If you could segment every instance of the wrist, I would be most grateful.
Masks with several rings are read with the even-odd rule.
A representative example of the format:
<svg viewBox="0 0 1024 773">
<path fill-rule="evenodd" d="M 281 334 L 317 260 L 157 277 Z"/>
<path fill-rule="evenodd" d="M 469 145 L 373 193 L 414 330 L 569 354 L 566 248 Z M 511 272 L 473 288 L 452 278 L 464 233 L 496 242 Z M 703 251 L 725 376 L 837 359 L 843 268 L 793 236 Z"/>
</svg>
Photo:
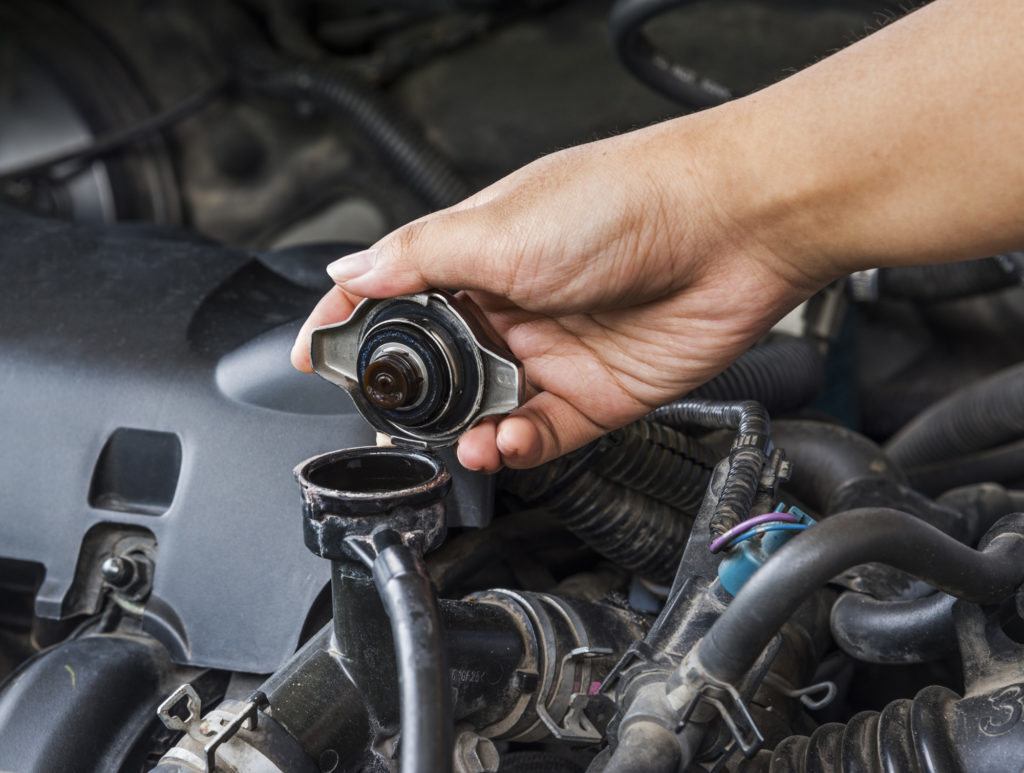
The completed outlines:
<svg viewBox="0 0 1024 773">
<path fill-rule="evenodd" d="M 653 127 L 652 141 L 663 153 L 651 154 L 659 171 L 662 208 L 677 213 L 673 227 L 675 244 L 687 244 L 706 259 L 702 262 L 720 272 L 736 269 L 757 273 L 767 293 L 798 301 L 852 270 L 813 237 L 821 231 L 809 221 L 818 216 L 813 207 L 822 183 L 811 175 L 793 174 L 763 140 L 764 120 L 745 100 L 741 100 Z"/>
</svg>

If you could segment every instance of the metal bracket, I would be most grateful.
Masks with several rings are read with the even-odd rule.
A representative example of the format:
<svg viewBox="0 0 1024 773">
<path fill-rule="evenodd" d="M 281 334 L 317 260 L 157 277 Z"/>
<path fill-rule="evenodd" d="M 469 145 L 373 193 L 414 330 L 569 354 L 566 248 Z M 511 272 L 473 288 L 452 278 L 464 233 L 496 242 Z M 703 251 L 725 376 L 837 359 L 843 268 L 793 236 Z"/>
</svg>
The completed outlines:
<svg viewBox="0 0 1024 773">
<path fill-rule="evenodd" d="M 216 769 L 216 753 L 218 748 L 236 735 L 243 726 L 250 731 L 257 729 L 259 709 L 265 707 L 269 702 L 264 694 L 256 691 L 242 707 L 235 717 L 222 726 L 209 741 L 205 743 L 203 749 L 206 765 L 206 773 L 214 773 Z"/>
<path fill-rule="evenodd" d="M 592 696 L 585 690 L 573 694 L 570 698 L 568 707 L 560 723 L 555 721 L 543 704 L 543 700 L 538 699 L 536 709 L 538 715 L 555 739 L 562 741 L 594 743 L 603 741 L 603 737 L 584 712 Z M 611 655 L 614 651 L 609 648 L 588 647 L 584 646 L 573 649 L 562 658 L 560 667 L 562 674 L 572 661 L 581 660 Z"/>
<path fill-rule="evenodd" d="M 192 723 L 201 716 L 202 703 L 197 693 L 190 683 L 183 683 L 173 693 L 158 706 L 157 711 L 158 718 L 167 729 L 175 731 L 187 731 Z M 172 714 L 171 710 L 180 703 L 183 697 L 186 701 L 187 716 L 183 719 Z"/>
<path fill-rule="evenodd" d="M 248 730 L 256 730 L 259 711 L 270 704 L 264 692 L 255 691 L 234 717 L 222 725 L 212 734 L 199 722 L 202 710 L 202 702 L 192 685 L 185 683 L 180 686 L 165 700 L 158 707 L 157 714 L 164 726 L 171 730 L 187 732 L 203 744 L 204 773 L 216 773 L 216 754 L 218 749 L 236 735 L 243 726 Z M 186 702 L 187 717 L 183 719 L 172 714 L 171 710 L 180 703 L 183 698 Z"/>
</svg>

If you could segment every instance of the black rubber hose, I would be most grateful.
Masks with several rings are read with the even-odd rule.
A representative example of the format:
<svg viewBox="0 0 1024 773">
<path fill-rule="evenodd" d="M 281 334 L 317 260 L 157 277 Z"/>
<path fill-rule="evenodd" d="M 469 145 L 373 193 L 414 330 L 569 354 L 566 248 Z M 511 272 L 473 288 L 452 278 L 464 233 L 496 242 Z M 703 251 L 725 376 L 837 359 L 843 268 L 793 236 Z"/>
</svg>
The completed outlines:
<svg viewBox="0 0 1024 773">
<path fill-rule="evenodd" d="M 756 572 L 698 645 L 697 654 L 701 667 L 717 680 L 735 682 L 749 669 L 769 641 L 808 596 L 841 572 L 860 564 L 877 561 L 902 570 L 957 597 L 978 603 L 992 603 L 1008 597 L 1024 580 L 1024 514 L 1014 514 L 999 521 L 983 542 L 983 550 L 973 550 L 909 514 L 886 508 L 866 508 L 835 515 L 789 541 Z"/>
<path fill-rule="evenodd" d="M 772 424 L 772 438 L 775 445 L 784 450 L 786 457 L 792 464 L 791 477 L 785 488 L 804 503 L 822 513 L 827 513 L 833 494 L 852 481 L 887 481 L 902 483 L 907 482 L 898 466 L 893 463 L 879 446 L 859 433 L 839 425 L 807 420 L 782 420 Z"/>
<path fill-rule="evenodd" d="M 1018 365 L 1001 371 L 955 393 L 926 409 L 903 428 L 885 445 L 885 452 L 906 470 L 980 451 L 1024 437 L 1024 365 Z"/>
<path fill-rule="evenodd" d="M 348 121 L 379 151 L 386 162 L 404 182 L 434 208 L 445 208 L 467 197 L 471 190 L 447 159 L 422 136 L 422 132 L 409 124 L 389 107 L 380 95 L 355 76 L 336 66 L 311 62 L 287 66 L 274 70 L 246 73 L 242 83 L 255 92 L 265 96 L 305 101 L 338 115 Z"/>
<path fill-rule="evenodd" d="M 988 258 L 934 265 L 882 268 L 878 272 L 878 292 L 881 297 L 929 301 L 948 300 L 987 293 L 1020 283 L 1020 279 L 997 258 Z"/>
<path fill-rule="evenodd" d="M 936 660 L 951 652 L 956 646 L 956 633 L 951 609 L 955 599 L 947 594 L 936 592 L 926 597 L 910 600 L 883 601 L 861 593 L 848 592 L 843 594 L 832 608 L 831 625 L 834 638 L 841 649 L 860 660 L 877 663 L 912 663 Z M 990 482 L 951 490 L 938 501 L 937 505 L 959 512 L 962 533 L 954 536 L 966 544 L 975 544 L 1001 517 L 1024 509 L 1024 495 Z"/>
<path fill-rule="evenodd" d="M 907 471 L 907 478 L 915 489 L 930 496 L 936 496 L 956 487 L 983 482 L 1010 483 L 1024 479 L 1024 440 L 976 453 L 912 468 Z"/>
<path fill-rule="evenodd" d="M 673 61 L 656 47 L 643 31 L 644 24 L 667 11 L 686 4 L 691 0 L 619 0 L 613 5 L 608 18 L 608 31 L 611 44 L 625 68 L 642 82 L 663 95 L 691 109 L 705 108 L 724 103 L 733 97 L 728 89 Z"/>
<path fill-rule="evenodd" d="M 707 383 L 691 391 L 687 397 L 726 401 L 753 400 L 763 405 L 771 415 L 788 413 L 809 404 L 821 391 L 825 382 L 825 359 L 817 344 L 810 339 L 785 335 L 777 335 L 749 349 L 727 369 Z"/>
<path fill-rule="evenodd" d="M 965 524 L 965 536 L 959 540 L 969 544 L 975 544 L 1000 518 L 1011 513 L 1024 511 L 1024 491 L 1006 489 L 1001 485 L 993 483 L 980 483 L 949 490 L 935 501 L 940 506 L 949 508 L 959 513 Z"/>
<path fill-rule="evenodd" d="M 437 599 L 424 564 L 417 554 L 399 541 L 395 533 L 395 543 L 383 548 L 373 562 L 372 569 L 375 583 L 390 620 L 395 647 L 399 678 L 401 734 L 400 770 L 404 773 L 444 773 L 452 769 L 453 727 L 450 684 Z"/>
<path fill-rule="evenodd" d="M 834 639 L 842 650 L 858 660 L 873 663 L 920 663 L 939 659 L 955 649 L 957 642 L 951 609 L 957 598 L 945 593 L 934 593 L 922 598 L 910 600 L 882 601 L 861 593 L 845 592 L 832 607 L 830 622 Z"/>
</svg>

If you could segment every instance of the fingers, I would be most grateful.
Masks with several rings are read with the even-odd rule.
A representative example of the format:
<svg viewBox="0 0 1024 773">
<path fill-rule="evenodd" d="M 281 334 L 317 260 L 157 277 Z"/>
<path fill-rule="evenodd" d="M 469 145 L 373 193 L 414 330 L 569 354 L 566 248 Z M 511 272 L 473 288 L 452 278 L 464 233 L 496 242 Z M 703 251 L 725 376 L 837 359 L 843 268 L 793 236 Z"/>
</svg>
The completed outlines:
<svg viewBox="0 0 1024 773">
<path fill-rule="evenodd" d="M 600 436 L 610 429 L 599 426 L 567 401 L 550 392 L 540 392 L 498 424 L 496 445 L 504 465 L 513 468 L 528 468 L 544 463 L 575 449 Z"/>
<path fill-rule="evenodd" d="M 347 292 L 338 286 L 330 290 L 318 303 L 301 328 L 297 336 L 290 355 L 292 365 L 299 370 L 312 373 L 309 351 L 311 333 L 317 327 L 342 321 L 348 318 L 354 308 L 362 299 Z"/>
<path fill-rule="evenodd" d="M 497 472 L 503 465 L 513 468 L 528 468 L 547 462 L 601 436 L 608 430 L 597 425 L 563 399 L 545 391 L 537 394 L 514 413 L 503 418 L 491 417 L 471 428 L 458 440 L 457 457 L 460 463 L 469 470 L 487 473 Z"/>
<path fill-rule="evenodd" d="M 505 291 L 508 282 L 500 265 L 488 265 L 505 258 L 505 251 L 496 242 L 497 229 L 487 206 L 474 206 L 469 208 L 445 211 L 411 223 L 390 234 L 371 248 L 342 258 L 328 266 L 327 270 L 332 279 L 348 292 L 362 297 L 383 298 L 418 292 L 437 287 Z"/>
<path fill-rule="evenodd" d="M 497 448 L 496 441 L 498 419 L 494 417 L 488 417 L 467 431 L 460 437 L 457 449 L 457 457 L 462 466 L 473 471 L 488 473 L 495 473 L 502 467 L 500 455 Z"/>
</svg>

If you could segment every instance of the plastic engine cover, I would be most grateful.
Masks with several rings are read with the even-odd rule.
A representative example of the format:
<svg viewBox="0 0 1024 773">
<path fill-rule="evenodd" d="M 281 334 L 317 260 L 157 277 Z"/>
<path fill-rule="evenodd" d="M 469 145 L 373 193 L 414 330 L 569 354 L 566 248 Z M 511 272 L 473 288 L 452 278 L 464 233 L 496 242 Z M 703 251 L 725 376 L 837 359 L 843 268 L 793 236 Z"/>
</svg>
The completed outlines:
<svg viewBox="0 0 1024 773">
<path fill-rule="evenodd" d="M 327 287 L 294 284 L 252 255 L 151 226 L 90 227 L 40 219 L 0 208 L 0 428 L 0 558 L 39 562 L 46 575 L 37 597 L 37 615 L 54 618 L 73 613 L 83 578 L 75 579 L 84 540 L 105 524 L 147 529 L 158 543 L 152 593 L 145 607 L 144 626 L 167 646 L 176 662 L 251 672 L 273 672 L 293 652 L 311 604 L 329 580 L 329 563 L 312 555 L 302 544 L 300 494 L 290 471 L 298 461 L 329 450 L 373 443 L 374 433 L 357 414 L 348 396 L 323 380 L 291 370 L 287 356 L 300 321 Z M 465 471 L 447 455 L 454 480 L 449 509 L 449 525 L 484 525 L 490 518 L 491 479 Z"/>
</svg>

